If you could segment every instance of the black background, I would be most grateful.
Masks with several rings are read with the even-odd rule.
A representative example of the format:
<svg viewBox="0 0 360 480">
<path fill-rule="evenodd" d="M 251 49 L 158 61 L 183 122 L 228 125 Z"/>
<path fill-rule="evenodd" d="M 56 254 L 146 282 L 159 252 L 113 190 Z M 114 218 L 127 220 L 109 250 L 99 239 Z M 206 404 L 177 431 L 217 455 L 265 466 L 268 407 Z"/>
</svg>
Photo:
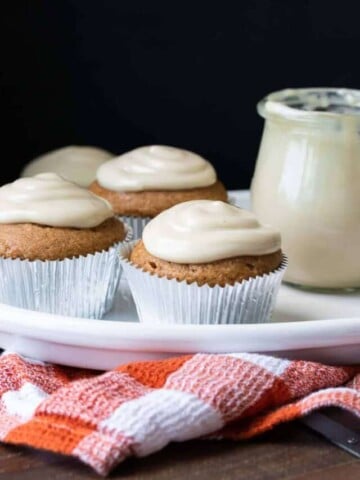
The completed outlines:
<svg viewBox="0 0 360 480">
<path fill-rule="evenodd" d="M 228 188 L 243 188 L 249 185 L 260 139 L 263 122 L 256 112 L 256 103 L 268 92 L 288 87 L 311 86 L 345 86 L 358 88 L 360 83 L 359 65 L 360 23 L 356 2 L 255 0 L 231 2 L 201 2 L 97 0 L 29 1 L 16 0 L 2 4 L 0 27 L 2 51 L 1 60 L 2 167 L 0 180 L 4 182 L 13 179 L 25 163 L 38 154 L 68 144 L 87 144 L 101 146 L 118 154 L 140 145 L 159 143 L 173 145 L 194 150 L 211 160 Z"/>
</svg>

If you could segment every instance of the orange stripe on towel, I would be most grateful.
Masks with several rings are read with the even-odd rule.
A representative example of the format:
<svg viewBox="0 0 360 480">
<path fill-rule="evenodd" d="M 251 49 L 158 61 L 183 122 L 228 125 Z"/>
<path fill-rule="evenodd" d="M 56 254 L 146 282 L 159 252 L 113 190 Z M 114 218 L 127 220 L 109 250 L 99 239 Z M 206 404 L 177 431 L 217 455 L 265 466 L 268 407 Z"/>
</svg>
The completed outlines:
<svg viewBox="0 0 360 480">
<path fill-rule="evenodd" d="M 53 452 L 70 455 L 74 449 L 84 437 L 93 432 L 93 429 L 83 425 L 80 422 L 62 418 L 63 419 L 51 417 L 41 416 L 34 418 L 26 423 L 15 428 L 9 432 L 3 441 L 15 444 L 26 444 L 36 448 L 45 449 L 49 449 Z"/>
<path fill-rule="evenodd" d="M 173 373 L 182 367 L 184 363 L 185 363 L 193 357 L 191 354 L 186 356 L 176 357 L 158 361 L 136 362 L 124 365 L 117 368 L 117 371 L 127 373 L 144 385 L 153 388 L 161 388 L 165 383 L 168 377 Z"/>
</svg>

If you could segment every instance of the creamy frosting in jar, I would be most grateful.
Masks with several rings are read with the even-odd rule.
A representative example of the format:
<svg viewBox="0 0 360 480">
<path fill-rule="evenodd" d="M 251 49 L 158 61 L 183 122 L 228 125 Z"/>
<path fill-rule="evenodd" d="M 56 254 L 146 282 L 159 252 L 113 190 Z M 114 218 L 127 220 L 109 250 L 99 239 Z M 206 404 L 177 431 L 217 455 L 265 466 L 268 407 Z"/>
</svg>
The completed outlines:
<svg viewBox="0 0 360 480">
<path fill-rule="evenodd" d="M 179 263 L 205 263 L 228 258 L 251 255 L 265 255 L 280 250 L 281 246 L 280 234 L 276 229 L 260 224 L 253 213 L 239 208 L 224 202 L 207 200 L 195 200 L 179 204 L 161 213 L 147 224 L 143 232 L 143 241 L 146 249 L 153 255 L 163 260 Z"/>
<path fill-rule="evenodd" d="M 258 106 L 259 113 L 266 118 L 266 122 L 251 188 L 253 209 L 260 221 L 268 223 L 280 230 L 284 249 L 290 262 L 284 277 L 288 282 L 309 287 L 322 288 L 360 288 L 360 91 L 341 89 L 300 89 L 276 92 L 265 98 Z"/>
<path fill-rule="evenodd" d="M 97 171 L 97 181 L 103 187 L 115 191 L 179 190 L 205 187 L 214 184 L 217 179 L 215 170 L 210 163 L 200 156 L 192 152 L 173 147 L 157 145 L 141 147 L 126 153 L 101 165 Z"/>
<path fill-rule="evenodd" d="M 96 178 L 96 171 L 100 165 L 115 156 L 108 151 L 94 147 L 86 146 L 67 146 L 47 153 L 36 158 L 26 165 L 21 174 L 22 177 L 26 177 L 33 176 L 40 173 L 52 172 L 56 173 L 69 180 L 76 183 L 81 186 L 86 187 L 90 185 Z"/>
<path fill-rule="evenodd" d="M 54 173 L 43 173 L 32 177 L 19 179 L 11 183 L 0 187 L 0 223 L 6 224 L 13 223 L 33 223 L 56 227 L 90 228 L 98 226 L 107 219 L 113 216 L 112 208 L 108 202 L 92 193 L 88 190 L 64 179 Z"/>
</svg>

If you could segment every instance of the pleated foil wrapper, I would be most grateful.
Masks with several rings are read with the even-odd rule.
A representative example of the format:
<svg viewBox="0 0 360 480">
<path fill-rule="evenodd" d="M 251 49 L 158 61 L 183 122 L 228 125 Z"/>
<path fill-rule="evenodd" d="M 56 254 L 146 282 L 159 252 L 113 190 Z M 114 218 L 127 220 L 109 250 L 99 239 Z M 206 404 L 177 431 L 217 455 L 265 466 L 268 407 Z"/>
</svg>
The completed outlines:
<svg viewBox="0 0 360 480">
<path fill-rule="evenodd" d="M 129 216 L 119 216 L 118 218 L 124 223 L 128 225 L 132 230 L 133 234 L 133 238 L 134 240 L 139 239 L 142 237 L 142 232 L 146 225 L 153 218 L 151 217 Z"/>
<path fill-rule="evenodd" d="M 284 255 L 281 264 L 277 270 L 264 275 L 223 287 L 219 286 L 211 287 L 207 285 L 199 286 L 196 282 L 189 284 L 184 281 L 180 281 L 157 276 L 144 271 L 130 262 L 129 257 L 136 241 L 120 247 L 120 260 L 135 302 L 140 321 L 146 323 L 203 324 L 249 324 L 270 322 L 277 295 L 288 262 Z"/>
<path fill-rule="evenodd" d="M 108 249 L 84 256 L 49 261 L 0 258 L 0 302 L 25 309 L 67 316 L 93 318 L 100 319 L 107 311 L 111 309 L 122 271 L 118 255 L 119 249 L 132 239 L 132 229 L 125 224 L 126 234 L 124 241 L 116 243 Z"/>
<path fill-rule="evenodd" d="M 249 208 L 243 207 L 240 200 L 235 196 L 237 195 L 232 194 L 228 194 L 228 203 L 229 203 L 234 206 L 242 209 L 249 210 Z"/>
</svg>

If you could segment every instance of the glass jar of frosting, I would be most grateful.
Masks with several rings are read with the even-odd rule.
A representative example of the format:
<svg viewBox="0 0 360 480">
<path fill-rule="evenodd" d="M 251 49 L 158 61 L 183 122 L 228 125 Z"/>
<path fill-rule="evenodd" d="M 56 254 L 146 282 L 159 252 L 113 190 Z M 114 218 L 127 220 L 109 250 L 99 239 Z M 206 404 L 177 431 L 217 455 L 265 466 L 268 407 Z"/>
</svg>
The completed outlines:
<svg viewBox="0 0 360 480">
<path fill-rule="evenodd" d="M 285 278 L 287 282 L 307 287 L 331 289 L 354 289 L 360 287 L 360 90 L 317 88 L 285 90 L 270 94 L 258 103 L 258 112 L 266 121 L 251 187 L 252 207 L 261 222 L 271 224 L 279 229 L 282 235 L 284 252 L 288 255 L 289 263 Z"/>
</svg>

